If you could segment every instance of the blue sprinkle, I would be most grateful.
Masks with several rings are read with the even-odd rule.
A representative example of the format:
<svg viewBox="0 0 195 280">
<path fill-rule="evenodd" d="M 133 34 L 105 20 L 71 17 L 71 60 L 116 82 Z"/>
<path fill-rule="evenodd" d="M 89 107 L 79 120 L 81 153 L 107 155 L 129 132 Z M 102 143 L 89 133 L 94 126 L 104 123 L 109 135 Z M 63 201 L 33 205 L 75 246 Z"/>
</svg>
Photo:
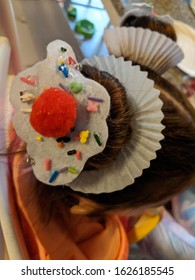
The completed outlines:
<svg viewBox="0 0 195 280">
<path fill-rule="evenodd" d="M 51 183 L 56 179 L 59 174 L 59 173 L 56 169 L 52 174 L 49 180 L 49 183 Z"/>
<path fill-rule="evenodd" d="M 58 70 L 62 72 L 67 79 L 68 77 L 68 75 L 69 71 L 65 64 L 60 64 L 62 65 L 58 66 Z"/>
</svg>

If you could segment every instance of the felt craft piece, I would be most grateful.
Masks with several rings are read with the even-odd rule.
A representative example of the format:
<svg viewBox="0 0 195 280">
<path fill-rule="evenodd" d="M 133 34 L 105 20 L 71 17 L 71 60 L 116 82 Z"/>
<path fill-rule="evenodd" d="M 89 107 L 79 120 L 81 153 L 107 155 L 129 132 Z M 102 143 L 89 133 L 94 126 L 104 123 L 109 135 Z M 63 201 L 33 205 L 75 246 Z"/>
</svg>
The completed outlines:
<svg viewBox="0 0 195 280">
<path fill-rule="evenodd" d="M 36 178 L 46 184 L 53 185 L 64 185 L 69 183 L 75 179 L 81 172 L 88 158 L 101 152 L 104 148 L 106 144 L 108 136 L 108 129 L 106 121 L 110 108 L 110 98 L 105 88 L 95 81 L 85 78 L 79 71 L 79 65 L 76 60 L 73 50 L 68 44 L 60 40 L 56 40 L 48 45 L 47 50 L 47 58 L 28 69 L 18 74 L 15 78 L 11 89 L 10 100 L 15 110 L 13 122 L 16 132 L 27 144 L 27 152 Z M 103 99 L 98 107 L 98 111 L 88 110 L 88 99 L 90 97 Z M 94 133 L 98 135 L 101 140 L 102 145 L 98 145 L 94 137 Z M 30 93 L 27 98 L 26 93 Z"/>
</svg>

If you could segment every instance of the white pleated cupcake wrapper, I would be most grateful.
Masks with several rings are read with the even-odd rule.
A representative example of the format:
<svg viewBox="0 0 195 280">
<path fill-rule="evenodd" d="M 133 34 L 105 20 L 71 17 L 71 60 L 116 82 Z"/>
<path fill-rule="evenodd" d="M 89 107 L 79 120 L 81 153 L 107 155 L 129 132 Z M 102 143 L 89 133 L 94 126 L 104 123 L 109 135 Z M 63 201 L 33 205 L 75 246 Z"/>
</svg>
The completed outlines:
<svg viewBox="0 0 195 280">
<path fill-rule="evenodd" d="M 159 74 L 163 74 L 165 72 L 170 68 L 177 65 L 183 58 L 183 53 L 178 44 L 173 41 L 169 38 L 164 35 L 154 31 L 147 29 L 131 27 L 114 27 L 116 28 L 106 29 L 104 35 L 104 40 L 108 50 L 110 54 L 114 54 L 117 58 L 122 56 L 128 59 L 138 63 L 146 66 L 154 70 Z"/>
<path fill-rule="evenodd" d="M 184 58 L 183 59 L 177 66 L 184 72 L 190 76 L 195 77 L 195 31 L 193 28 L 186 24 L 182 22 L 178 21 L 174 21 L 174 26 L 177 36 L 177 42 L 184 54 Z"/>
<path fill-rule="evenodd" d="M 104 169 L 96 171 L 84 171 L 71 183 L 69 185 L 73 190 L 80 191 L 87 193 L 107 193 L 120 190 L 133 183 L 136 178 L 142 175 L 143 169 L 148 168 L 151 160 L 156 158 L 156 151 L 161 148 L 160 141 L 164 138 L 161 132 L 164 127 L 161 123 L 163 116 L 161 109 L 162 103 L 159 97 L 159 91 L 153 87 L 154 82 L 147 78 L 147 72 L 141 72 L 139 66 L 133 66 L 129 60 L 125 62 L 123 58 L 116 58 L 113 56 L 103 56 L 99 58 L 95 57 L 83 60 L 82 64 L 89 64 L 103 71 L 107 71 L 118 79 L 123 85 L 126 88 L 128 101 L 131 106 L 133 106 L 135 113 L 130 125 L 133 127 L 133 133 L 131 139 L 127 145 L 122 149 L 117 158 L 112 165 Z"/>
</svg>

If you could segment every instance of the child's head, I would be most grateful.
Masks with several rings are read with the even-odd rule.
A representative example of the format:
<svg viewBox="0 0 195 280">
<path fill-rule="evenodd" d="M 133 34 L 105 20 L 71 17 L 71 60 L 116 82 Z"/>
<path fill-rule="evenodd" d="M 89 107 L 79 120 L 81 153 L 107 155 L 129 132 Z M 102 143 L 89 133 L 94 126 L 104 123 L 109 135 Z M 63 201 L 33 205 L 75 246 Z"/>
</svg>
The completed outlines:
<svg viewBox="0 0 195 280">
<path fill-rule="evenodd" d="M 17 113 L 14 121 L 17 133 L 27 142 L 27 150 L 29 154 L 35 161 L 33 167 L 36 176 L 41 180 L 39 192 L 43 197 L 45 191 L 53 197 L 57 197 L 71 207 L 80 203 L 88 212 L 108 210 L 118 211 L 119 210 L 140 208 L 150 206 L 157 206 L 167 201 L 174 195 L 182 191 L 194 181 L 195 161 L 195 112 L 183 95 L 175 88 L 149 69 L 149 78 L 155 81 L 155 86 L 147 77 L 147 72 L 141 72 L 138 67 L 132 66 L 130 62 L 124 62 L 123 59 L 105 58 L 101 59 L 89 60 L 90 65 L 83 63 L 81 74 L 89 80 L 83 80 L 75 66 L 78 66 L 73 56 L 61 57 L 61 64 L 56 66 L 59 56 L 59 40 L 58 43 L 53 43 L 54 53 L 49 59 L 48 66 L 40 63 L 35 68 L 31 68 L 28 73 L 22 73 L 16 77 L 16 81 L 13 85 L 11 100 L 19 114 Z M 77 100 L 77 119 L 74 130 L 65 135 L 54 137 L 41 135 L 38 128 L 29 123 L 31 113 L 34 109 L 34 99 L 39 100 L 40 96 L 46 92 L 40 89 L 52 86 L 59 89 L 63 86 L 68 94 Z M 21 92 L 17 86 L 31 90 L 31 100 L 24 103 L 16 94 Z M 77 167 L 77 161 L 83 160 L 74 154 L 79 150 L 85 157 L 85 150 L 88 157 L 81 170 L 74 169 L 73 162 Z M 78 143 L 81 137 L 79 132 L 89 130 L 86 143 Z M 36 113 L 39 118 L 47 106 L 47 97 L 44 104 Z M 93 97 L 89 106 L 96 107 L 97 111 L 88 111 L 89 97 Z M 62 64 L 66 67 L 70 76 L 66 77 L 61 68 Z M 34 85 L 35 80 L 25 77 L 31 73 L 38 79 Z M 46 150 L 47 156 L 47 171 L 43 165 Z M 53 105 L 56 101 L 56 89 L 53 93 Z M 71 173 L 70 181 L 66 181 L 66 174 Z M 93 64 L 100 67 L 103 72 L 91 66 Z M 77 86 L 71 92 L 71 88 L 77 80 Z M 57 147 L 58 142 L 62 142 L 63 147 Z M 76 149 L 69 146 L 72 142 Z M 90 148 L 90 153 L 86 152 L 87 148 Z M 66 58 L 71 62 L 66 64 Z M 66 151 L 72 151 L 68 156 Z M 40 81 L 43 75 L 44 82 Z M 80 83 L 83 87 L 78 89 Z M 36 136 L 40 137 L 33 141 Z M 64 49 L 64 44 L 60 41 Z M 101 148 L 96 149 L 96 145 Z M 25 111 L 21 111 L 24 107 Z"/>
</svg>

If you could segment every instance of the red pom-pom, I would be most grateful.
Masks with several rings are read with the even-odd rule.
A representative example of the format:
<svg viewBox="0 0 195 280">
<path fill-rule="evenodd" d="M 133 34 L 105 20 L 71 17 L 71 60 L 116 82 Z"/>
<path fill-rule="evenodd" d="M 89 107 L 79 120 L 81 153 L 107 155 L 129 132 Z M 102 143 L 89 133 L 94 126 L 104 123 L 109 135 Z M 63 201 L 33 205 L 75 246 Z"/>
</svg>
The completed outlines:
<svg viewBox="0 0 195 280">
<path fill-rule="evenodd" d="M 37 98 L 32 107 L 32 111 L 30 117 L 30 122 L 33 128 L 42 135 L 48 137 L 54 137 L 56 138 L 64 136 L 72 131 L 70 130 L 74 128 L 77 114 L 77 103 L 74 97 L 69 93 L 58 88 L 50 88 L 44 90 L 42 94 Z"/>
</svg>

